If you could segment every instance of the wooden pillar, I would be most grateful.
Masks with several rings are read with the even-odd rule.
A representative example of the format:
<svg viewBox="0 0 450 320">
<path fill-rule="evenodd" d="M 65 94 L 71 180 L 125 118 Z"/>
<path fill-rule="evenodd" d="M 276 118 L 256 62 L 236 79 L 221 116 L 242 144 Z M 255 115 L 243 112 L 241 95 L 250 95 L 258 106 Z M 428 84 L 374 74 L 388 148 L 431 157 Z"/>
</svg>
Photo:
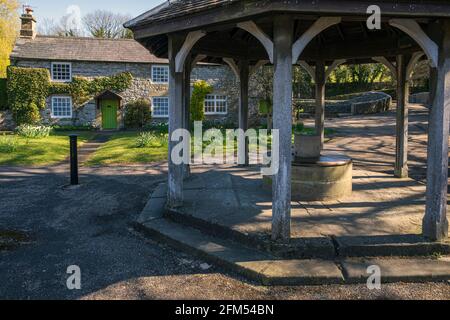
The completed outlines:
<svg viewBox="0 0 450 320">
<path fill-rule="evenodd" d="M 430 111 L 429 124 L 428 153 L 426 208 L 426 213 L 423 222 L 423 235 L 433 241 L 440 241 L 448 238 L 447 202 L 448 200 L 448 147 L 450 112 L 450 20 L 441 20 L 439 23 L 440 31 L 436 38 L 439 48 L 439 53 L 438 68 L 432 68 L 431 76 L 432 80 L 433 103 Z"/>
<path fill-rule="evenodd" d="M 170 71 L 169 88 L 169 159 L 168 182 L 168 206 L 172 208 L 180 207 L 183 202 L 183 180 L 184 170 L 183 165 L 177 165 L 173 163 L 171 154 L 173 149 L 178 142 L 171 142 L 172 132 L 183 127 L 183 111 L 185 102 L 183 96 L 184 83 L 183 82 L 184 76 L 183 72 L 176 72 L 176 56 L 183 43 L 183 38 L 177 35 L 171 35 L 169 38 L 169 67 Z"/>
<path fill-rule="evenodd" d="M 183 117 L 183 128 L 189 131 L 191 130 L 191 118 L 190 111 L 191 89 L 191 83 L 192 61 L 193 63 L 192 55 L 189 55 L 186 59 L 183 78 L 184 82 L 183 95 L 184 100 Z M 191 172 L 190 164 L 184 164 L 184 178 L 188 178 L 190 176 Z M 189 159 L 191 155 L 190 153 Z"/>
<path fill-rule="evenodd" d="M 324 146 L 325 136 L 325 88 L 326 84 L 325 73 L 326 73 L 325 66 L 325 61 L 317 61 L 315 70 L 316 98 L 316 109 L 315 124 L 316 134 L 321 135 L 321 150 Z"/>
<path fill-rule="evenodd" d="M 240 94 L 239 117 L 239 129 L 242 129 L 245 133 L 248 129 L 249 109 L 249 99 L 248 95 L 249 87 L 249 61 L 245 60 L 241 61 L 239 66 L 240 82 Z M 239 159 L 239 164 L 245 163 L 245 167 L 249 165 L 249 142 L 247 137 L 245 140 L 245 159 Z"/>
<path fill-rule="evenodd" d="M 408 107 L 409 83 L 407 80 L 407 67 L 411 56 L 399 55 L 397 58 L 396 70 L 397 68 L 397 105 L 396 128 L 396 152 L 395 173 L 395 177 L 400 178 L 408 178 L 408 141 L 409 133 L 408 128 L 409 124 L 408 117 Z"/>
<path fill-rule="evenodd" d="M 191 129 L 190 122 L 191 117 L 190 115 L 190 111 L 191 89 L 191 73 L 193 68 L 192 63 L 193 60 L 191 55 L 186 60 L 185 66 L 184 69 L 184 85 L 183 94 L 185 102 L 184 104 L 183 115 L 183 128 L 189 130 Z"/>
<path fill-rule="evenodd" d="M 291 176 L 292 146 L 292 68 L 293 22 L 290 17 L 281 15 L 274 18 L 274 50 L 275 54 L 274 59 L 274 70 L 273 122 L 274 130 L 278 130 L 280 138 L 279 151 L 279 169 L 273 180 L 273 207 L 272 240 L 289 241 L 290 237 L 291 209 Z"/>
</svg>

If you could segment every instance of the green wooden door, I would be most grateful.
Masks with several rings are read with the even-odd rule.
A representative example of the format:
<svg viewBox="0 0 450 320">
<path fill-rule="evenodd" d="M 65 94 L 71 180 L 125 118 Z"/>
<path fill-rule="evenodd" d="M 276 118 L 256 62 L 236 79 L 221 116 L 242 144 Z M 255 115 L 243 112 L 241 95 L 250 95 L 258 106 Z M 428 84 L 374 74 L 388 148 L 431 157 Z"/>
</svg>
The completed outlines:
<svg viewBox="0 0 450 320">
<path fill-rule="evenodd" d="M 110 130 L 117 129 L 117 121 L 118 101 L 116 100 L 103 100 L 101 101 L 102 123 L 102 128 L 106 130 Z"/>
</svg>

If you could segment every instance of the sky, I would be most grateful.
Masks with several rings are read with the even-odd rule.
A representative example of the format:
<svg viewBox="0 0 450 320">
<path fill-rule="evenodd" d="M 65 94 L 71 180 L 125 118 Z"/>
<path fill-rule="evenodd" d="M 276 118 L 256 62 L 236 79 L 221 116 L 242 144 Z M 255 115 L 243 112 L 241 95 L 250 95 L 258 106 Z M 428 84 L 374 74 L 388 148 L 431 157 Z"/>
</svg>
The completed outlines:
<svg viewBox="0 0 450 320">
<path fill-rule="evenodd" d="M 98 9 L 103 9 L 114 12 L 124 14 L 128 14 L 134 17 L 143 13 L 164 2 L 164 0 L 57 0 L 59 1 L 51 0 L 21 0 L 22 4 L 26 4 L 32 6 L 34 9 L 34 14 L 37 19 L 41 20 L 45 18 L 49 18 L 58 21 L 60 17 L 66 14 L 67 8 L 74 5 L 78 6 L 81 11 L 81 16 Z"/>
</svg>

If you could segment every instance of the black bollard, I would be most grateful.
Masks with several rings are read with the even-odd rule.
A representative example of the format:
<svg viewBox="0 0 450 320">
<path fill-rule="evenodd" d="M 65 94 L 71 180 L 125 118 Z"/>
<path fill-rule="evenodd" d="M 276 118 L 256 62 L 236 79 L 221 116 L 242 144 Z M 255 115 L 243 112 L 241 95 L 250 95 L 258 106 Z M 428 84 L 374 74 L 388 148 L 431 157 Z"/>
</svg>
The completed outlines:
<svg viewBox="0 0 450 320">
<path fill-rule="evenodd" d="M 76 135 L 71 135 L 69 136 L 70 140 L 70 166 L 71 176 L 70 181 L 71 179 L 71 185 L 77 185 L 79 184 L 78 171 L 78 159 L 77 140 L 78 136 Z"/>
</svg>

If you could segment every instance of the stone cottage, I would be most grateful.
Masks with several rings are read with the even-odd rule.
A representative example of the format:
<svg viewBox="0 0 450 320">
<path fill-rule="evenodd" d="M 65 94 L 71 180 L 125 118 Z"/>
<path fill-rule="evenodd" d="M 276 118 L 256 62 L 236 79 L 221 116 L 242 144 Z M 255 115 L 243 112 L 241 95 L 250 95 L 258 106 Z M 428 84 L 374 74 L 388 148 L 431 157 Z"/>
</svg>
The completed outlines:
<svg viewBox="0 0 450 320">
<path fill-rule="evenodd" d="M 122 129 L 124 125 L 124 116 L 127 104 L 138 99 L 148 99 L 152 106 L 152 118 L 158 121 L 164 121 L 168 118 L 169 104 L 168 92 L 169 74 L 168 61 L 156 57 L 135 40 L 42 36 L 36 34 L 36 21 L 29 9 L 21 18 L 21 32 L 10 58 L 12 66 L 31 68 L 44 68 L 49 70 L 52 82 L 69 83 L 76 77 L 92 78 L 111 76 L 125 72 L 133 74 L 132 86 L 122 92 L 104 92 L 83 105 L 75 106 L 71 95 L 52 95 L 47 98 L 46 109 L 41 113 L 45 123 L 63 125 L 89 125 L 106 130 Z M 235 75 L 229 67 L 224 66 L 199 63 L 192 71 L 192 81 L 205 80 L 214 87 L 214 92 L 205 99 L 205 113 L 207 120 L 224 123 L 236 123 L 239 98 L 239 85 Z M 255 113 L 256 103 L 254 98 L 251 109 Z"/>
</svg>

